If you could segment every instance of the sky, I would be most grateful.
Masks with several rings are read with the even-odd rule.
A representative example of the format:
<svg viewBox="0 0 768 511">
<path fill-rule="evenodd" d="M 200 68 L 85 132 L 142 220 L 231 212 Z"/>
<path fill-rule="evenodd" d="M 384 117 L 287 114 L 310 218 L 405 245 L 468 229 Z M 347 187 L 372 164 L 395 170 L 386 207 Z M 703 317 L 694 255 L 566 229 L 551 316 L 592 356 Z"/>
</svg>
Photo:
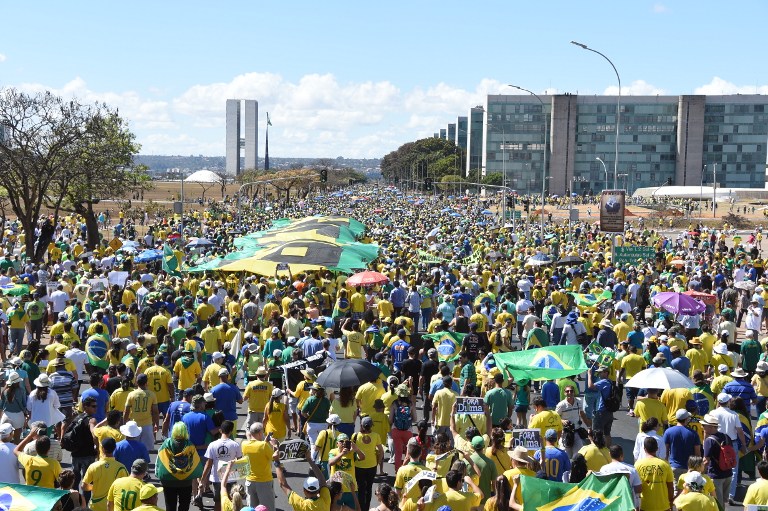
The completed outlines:
<svg viewBox="0 0 768 511">
<path fill-rule="evenodd" d="M 225 155 L 224 105 L 227 98 L 256 99 L 259 103 L 259 155 L 263 157 L 266 114 L 270 115 L 270 155 L 282 157 L 380 158 L 405 143 L 430 136 L 491 95 L 521 93 L 507 86 L 512 83 L 540 93 L 616 94 L 618 87 L 613 69 L 600 56 L 568 43 L 573 39 L 604 53 L 615 65 L 622 79 L 621 95 L 690 94 L 768 94 L 767 38 L 764 22 L 768 14 L 766 0 L 741 0 L 731 5 L 710 0 L 688 1 L 602 0 L 527 2 L 511 0 L 467 1 L 442 0 L 338 1 L 135 1 L 128 3 L 85 1 L 60 2 L 31 0 L 23 2 L 3 2 L 0 44 L 0 88 L 13 87 L 32 93 L 46 89 L 87 103 L 101 100 L 118 109 L 138 138 L 142 154 Z"/>
</svg>

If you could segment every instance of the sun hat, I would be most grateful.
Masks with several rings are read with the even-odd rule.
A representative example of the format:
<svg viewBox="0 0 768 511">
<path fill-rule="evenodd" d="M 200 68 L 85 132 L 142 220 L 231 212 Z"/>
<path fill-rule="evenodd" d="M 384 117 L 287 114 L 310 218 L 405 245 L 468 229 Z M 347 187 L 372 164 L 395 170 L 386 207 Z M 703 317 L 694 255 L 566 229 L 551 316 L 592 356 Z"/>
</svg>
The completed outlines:
<svg viewBox="0 0 768 511">
<path fill-rule="evenodd" d="M 736 378 L 744 378 L 748 376 L 746 372 L 741 368 L 736 368 L 732 373 L 731 371 L 731 376 L 735 377 Z"/>
<path fill-rule="evenodd" d="M 257 377 L 258 376 L 267 376 L 268 374 L 268 370 L 263 366 L 259 366 L 255 373 Z"/>
<path fill-rule="evenodd" d="M 399 397 L 409 397 L 410 395 L 410 390 L 406 384 L 399 384 L 395 389 L 395 394 Z"/>
<path fill-rule="evenodd" d="M 337 425 L 341 424 L 341 419 L 339 415 L 335 414 L 330 414 L 326 420 L 327 424 Z"/>
<path fill-rule="evenodd" d="M 322 390 L 325 388 L 316 382 L 318 381 L 315 381 L 312 386 L 313 389 Z"/>
<path fill-rule="evenodd" d="M 307 369 L 300 370 L 301 374 L 313 381 L 317 378 L 317 376 L 313 368 L 307 368 Z"/>
<path fill-rule="evenodd" d="M 141 428 L 137 425 L 136 421 L 130 421 L 120 427 L 118 431 L 127 437 L 132 438 L 139 437 L 141 433 Z"/>
<path fill-rule="evenodd" d="M 518 446 L 510 453 L 510 457 L 515 460 L 524 463 L 531 463 L 535 460 L 529 456 L 526 448 L 522 446 Z"/>
<path fill-rule="evenodd" d="M 139 494 L 139 499 L 143 501 L 148 499 L 154 496 L 163 491 L 163 487 L 158 487 L 152 484 L 144 484 L 141 488 Z"/>
<path fill-rule="evenodd" d="M 601 326 L 610 328 L 613 326 L 611 322 L 608 318 L 604 318 L 600 321 L 599 326 Z"/>
<path fill-rule="evenodd" d="M 705 415 L 700 421 L 701 424 L 711 426 L 719 427 L 719 419 L 716 417 L 710 414 L 705 414 Z"/>
<path fill-rule="evenodd" d="M 725 355 L 728 353 L 728 348 L 726 344 L 725 343 L 721 343 L 714 346 L 713 351 L 718 354 Z"/>
<path fill-rule="evenodd" d="M 33 382 L 36 387 L 49 387 L 50 385 L 50 380 L 48 376 L 48 375 L 43 373 L 38 376 Z"/>
<path fill-rule="evenodd" d="M 728 403 L 734 398 L 729 394 L 724 392 L 720 392 L 722 393 L 718 394 L 717 399 L 718 403 L 723 404 Z"/>
<path fill-rule="evenodd" d="M 701 340 L 697 337 L 693 337 L 689 342 L 689 344 L 694 345 L 702 345 L 702 344 Z"/>
<path fill-rule="evenodd" d="M 768 372 L 768 362 L 764 361 L 761 361 L 757 363 L 756 370 L 758 372 Z"/>
</svg>

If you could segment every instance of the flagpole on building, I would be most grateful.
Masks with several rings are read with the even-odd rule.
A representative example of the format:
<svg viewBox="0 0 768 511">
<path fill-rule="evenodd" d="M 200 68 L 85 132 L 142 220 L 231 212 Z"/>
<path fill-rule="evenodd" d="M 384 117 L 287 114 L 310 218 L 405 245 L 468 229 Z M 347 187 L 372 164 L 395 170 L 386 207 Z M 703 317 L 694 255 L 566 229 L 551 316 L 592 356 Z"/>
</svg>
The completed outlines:
<svg viewBox="0 0 768 511">
<path fill-rule="evenodd" d="M 269 170 L 269 156 L 268 135 L 268 130 L 270 125 L 271 127 L 271 122 L 269 117 L 269 113 L 267 111 L 267 121 L 265 141 L 265 153 L 264 170 Z"/>
</svg>

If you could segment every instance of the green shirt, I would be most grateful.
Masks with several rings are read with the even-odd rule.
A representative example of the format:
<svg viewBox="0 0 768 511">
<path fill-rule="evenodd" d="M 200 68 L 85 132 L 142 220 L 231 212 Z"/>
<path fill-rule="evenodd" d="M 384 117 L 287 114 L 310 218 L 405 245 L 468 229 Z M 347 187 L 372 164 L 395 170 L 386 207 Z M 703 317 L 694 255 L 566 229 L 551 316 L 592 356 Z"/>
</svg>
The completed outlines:
<svg viewBox="0 0 768 511">
<path fill-rule="evenodd" d="M 487 392 L 484 398 L 485 403 L 489 406 L 491 414 L 491 421 L 494 426 L 499 425 L 503 419 L 509 415 L 508 413 L 509 407 L 513 407 L 513 398 L 510 390 L 498 387 Z"/>
<path fill-rule="evenodd" d="M 469 457 L 480 470 L 480 474 L 477 474 L 478 478 L 472 477 L 478 481 L 477 484 L 484 495 L 491 495 L 493 492 L 493 484 L 498 475 L 495 463 L 491 459 L 480 453 L 475 452 Z M 467 473 L 474 476 L 474 469 L 466 462 L 468 469 Z"/>
<path fill-rule="evenodd" d="M 751 372 L 755 371 L 758 362 L 762 351 L 760 344 L 753 339 L 746 339 L 742 342 L 740 352 L 742 356 L 742 366 L 746 371 Z"/>
<path fill-rule="evenodd" d="M 313 395 L 306 400 L 301 410 L 304 413 L 308 415 L 307 422 L 318 423 L 325 423 L 329 415 L 330 407 L 330 401 L 325 397 L 319 398 Z"/>
<path fill-rule="evenodd" d="M 461 368 L 460 379 L 460 388 L 463 389 L 467 383 L 473 386 L 476 385 L 477 381 L 476 373 L 474 365 L 471 363 L 467 363 Z"/>
<path fill-rule="evenodd" d="M 45 312 L 46 306 L 42 301 L 38 300 L 34 300 L 26 304 L 25 309 L 31 320 L 39 320 L 43 318 Z"/>
</svg>

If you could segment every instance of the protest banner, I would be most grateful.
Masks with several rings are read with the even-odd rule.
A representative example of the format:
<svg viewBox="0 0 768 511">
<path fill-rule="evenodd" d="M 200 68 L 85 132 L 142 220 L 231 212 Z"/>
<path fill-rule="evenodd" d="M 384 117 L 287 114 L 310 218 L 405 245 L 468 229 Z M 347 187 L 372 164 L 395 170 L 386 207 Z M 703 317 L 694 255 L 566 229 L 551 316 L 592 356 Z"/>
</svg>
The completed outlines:
<svg viewBox="0 0 768 511">
<path fill-rule="evenodd" d="M 110 287 L 108 279 L 104 278 L 95 278 L 93 279 L 89 279 L 88 282 L 90 285 L 90 291 L 98 293 L 99 292 L 106 292 Z"/>
<path fill-rule="evenodd" d="M 543 445 L 541 435 L 541 431 L 538 429 L 520 429 L 512 431 L 512 448 L 519 446 L 525 447 L 528 451 L 534 451 L 542 449 Z"/>
<path fill-rule="evenodd" d="M 481 415 L 485 413 L 482 399 L 474 397 L 456 397 L 456 414 L 479 414 Z"/>
<path fill-rule="evenodd" d="M 237 480 L 242 480 L 246 478 L 250 471 L 250 466 L 248 458 L 241 459 L 230 462 L 219 462 L 218 469 L 219 479 L 223 478 L 229 465 L 232 465 L 228 479 L 228 482 L 233 482 Z"/>
<path fill-rule="evenodd" d="M 626 190 L 604 190 L 601 195 L 600 202 L 600 229 L 602 232 L 617 233 L 623 233 L 625 227 L 624 223 L 625 219 L 625 204 Z"/>
<path fill-rule="evenodd" d="M 297 384 L 304 380 L 301 370 L 309 368 L 315 369 L 318 373 L 318 368 L 324 364 L 326 354 L 323 352 L 319 352 L 307 358 L 288 363 L 279 367 L 284 371 L 285 380 L 289 389 L 295 389 Z"/>
<path fill-rule="evenodd" d="M 129 272 L 123 271 L 115 271 L 108 272 L 108 281 L 110 285 L 117 285 L 121 288 L 124 286 L 129 276 Z"/>
<path fill-rule="evenodd" d="M 292 439 L 280 443 L 278 447 L 280 459 L 280 461 L 287 462 L 291 461 L 304 460 L 309 449 L 310 448 L 309 443 L 301 439 Z"/>
</svg>

